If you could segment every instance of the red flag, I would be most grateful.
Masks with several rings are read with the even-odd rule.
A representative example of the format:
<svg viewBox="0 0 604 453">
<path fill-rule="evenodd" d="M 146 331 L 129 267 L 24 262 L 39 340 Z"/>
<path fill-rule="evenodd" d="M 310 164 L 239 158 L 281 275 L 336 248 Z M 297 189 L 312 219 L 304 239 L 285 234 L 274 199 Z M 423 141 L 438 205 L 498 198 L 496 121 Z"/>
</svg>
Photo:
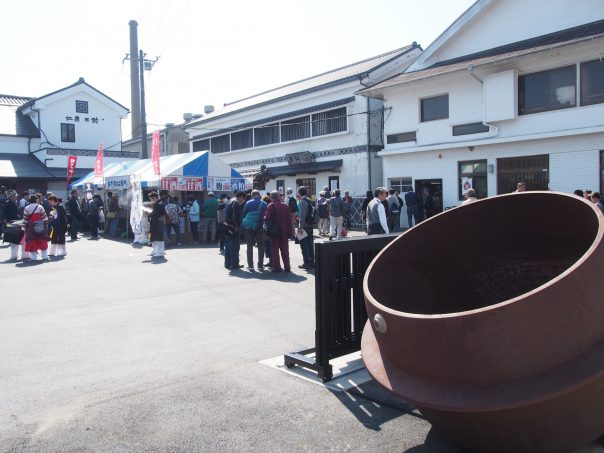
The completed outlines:
<svg viewBox="0 0 604 453">
<path fill-rule="evenodd" d="M 99 149 L 96 158 L 94 169 L 94 176 L 97 177 L 103 177 L 103 149 L 102 144 L 99 144 Z"/>
<path fill-rule="evenodd" d="M 160 136 L 160 132 L 161 131 L 157 130 L 152 133 L 151 156 L 152 162 L 155 175 L 160 175 Z"/>
<path fill-rule="evenodd" d="M 68 156 L 67 171 L 67 186 L 69 186 L 70 181 L 72 178 L 75 172 L 77 161 L 77 156 L 70 156 L 72 155 Z"/>
</svg>

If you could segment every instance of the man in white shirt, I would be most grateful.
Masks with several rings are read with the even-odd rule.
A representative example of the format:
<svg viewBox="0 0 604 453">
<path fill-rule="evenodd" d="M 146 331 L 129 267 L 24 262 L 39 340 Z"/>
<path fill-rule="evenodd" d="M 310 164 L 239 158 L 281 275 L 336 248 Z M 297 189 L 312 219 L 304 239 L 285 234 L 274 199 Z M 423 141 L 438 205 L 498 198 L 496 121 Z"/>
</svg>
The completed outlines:
<svg viewBox="0 0 604 453">
<path fill-rule="evenodd" d="M 367 230 L 369 235 L 378 234 L 385 234 L 389 233 L 385 209 L 382 202 L 387 198 L 388 193 L 386 189 L 382 187 L 379 187 L 374 190 L 374 198 L 369 203 L 367 207 Z"/>
</svg>

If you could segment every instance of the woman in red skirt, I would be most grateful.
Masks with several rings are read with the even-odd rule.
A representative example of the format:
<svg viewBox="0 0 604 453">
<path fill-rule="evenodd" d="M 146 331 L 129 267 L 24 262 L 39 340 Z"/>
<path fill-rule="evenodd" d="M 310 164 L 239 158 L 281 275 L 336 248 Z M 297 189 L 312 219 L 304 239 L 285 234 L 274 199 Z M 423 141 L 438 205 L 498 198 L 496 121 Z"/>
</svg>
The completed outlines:
<svg viewBox="0 0 604 453">
<path fill-rule="evenodd" d="M 38 251 L 41 251 L 41 260 L 48 260 L 48 218 L 46 212 L 42 206 L 38 204 L 39 198 L 35 195 L 30 196 L 30 204 L 26 206 L 23 213 L 23 217 L 25 228 L 25 238 L 26 240 L 25 251 L 30 252 L 32 261 L 38 260 Z"/>
</svg>

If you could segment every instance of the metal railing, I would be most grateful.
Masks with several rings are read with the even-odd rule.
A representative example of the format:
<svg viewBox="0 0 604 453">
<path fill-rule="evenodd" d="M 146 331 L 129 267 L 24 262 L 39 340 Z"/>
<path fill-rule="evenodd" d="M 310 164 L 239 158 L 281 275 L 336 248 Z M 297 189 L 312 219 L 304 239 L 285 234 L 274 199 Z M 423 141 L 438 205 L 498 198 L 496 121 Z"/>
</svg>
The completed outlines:
<svg viewBox="0 0 604 453">
<path fill-rule="evenodd" d="M 284 355 L 284 362 L 288 369 L 296 365 L 316 371 L 325 382 L 334 377 L 330 360 L 359 350 L 363 328 L 367 319 L 362 285 L 365 271 L 378 252 L 400 234 L 390 234 L 359 237 L 319 243 L 315 243 L 315 309 L 316 313 L 315 347 L 296 352 L 292 352 Z"/>
</svg>

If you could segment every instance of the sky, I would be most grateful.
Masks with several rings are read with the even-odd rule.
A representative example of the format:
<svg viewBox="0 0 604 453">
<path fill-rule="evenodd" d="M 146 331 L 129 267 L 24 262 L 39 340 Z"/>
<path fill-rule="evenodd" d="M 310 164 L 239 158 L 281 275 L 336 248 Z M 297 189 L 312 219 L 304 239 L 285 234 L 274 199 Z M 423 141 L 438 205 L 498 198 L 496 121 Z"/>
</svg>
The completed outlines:
<svg viewBox="0 0 604 453">
<path fill-rule="evenodd" d="M 192 0 L 31 0 L 27 2 L 9 2 L 3 6 L 3 24 L 0 31 L 3 52 L 0 76 L 0 94 L 39 97 L 77 82 L 79 77 L 124 106 L 130 109 L 130 65 L 124 58 L 129 50 L 129 20 L 137 20 L 139 49 L 146 51 L 148 60 L 160 57 L 152 70 L 145 72 L 146 109 L 150 132 L 168 123 L 182 123 L 183 112 L 202 113 L 204 105 L 214 105 L 217 109 L 227 103 L 365 59 L 417 42 L 425 49 L 458 17 L 473 4 L 475 0 L 374 0 L 370 2 L 354 0 L 307 0 L 297 3 L 281 0 L 224 0 L 220 1 Z M 130 118 L 122 123 L 123 140 L 130 139 Z"/>
</svg>

